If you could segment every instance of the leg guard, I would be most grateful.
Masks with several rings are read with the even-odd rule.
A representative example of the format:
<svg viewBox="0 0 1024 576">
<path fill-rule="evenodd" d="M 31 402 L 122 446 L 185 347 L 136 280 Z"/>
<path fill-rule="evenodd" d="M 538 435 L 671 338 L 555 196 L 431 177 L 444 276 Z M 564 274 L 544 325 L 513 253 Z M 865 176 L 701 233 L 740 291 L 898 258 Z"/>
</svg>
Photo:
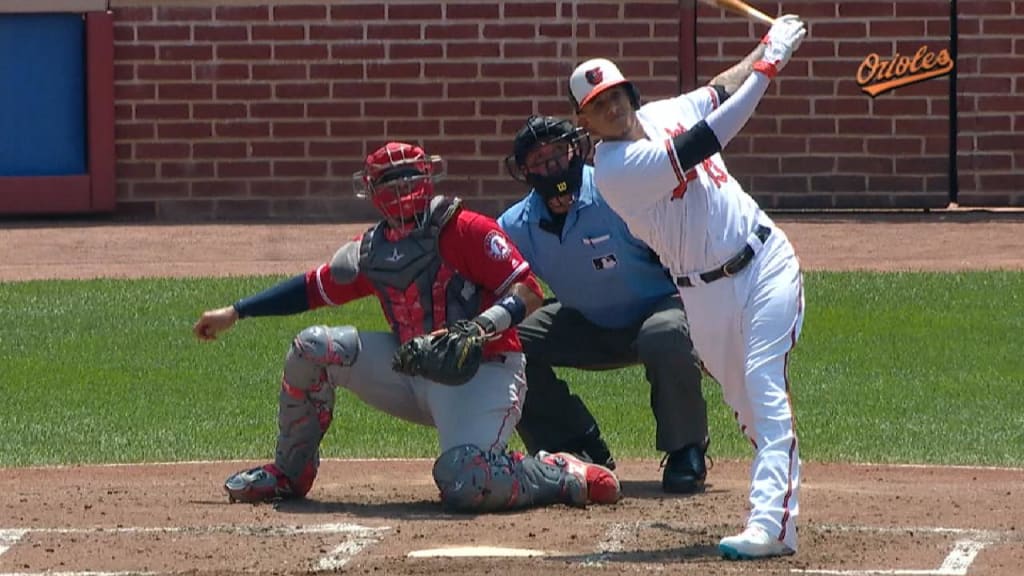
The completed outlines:
<svg viewBox="0 0 1024 576">
<path fill-rule="evenodd" d="M 488 452 L 471 445 L 462 445 L 446 451 L 434 463 L 433 476 L 441 494 L 442 504 L 446 509 L 457 512 L 491 512 L 563 503 L 581 507 L 586 505 L 587 497 L 586 479 L 568 472 L 564 466 L 546 463 L 531 457 L 503 452 Z"/>
<path fill-rule="evenodd" d="M 275 462 L 276 466 L 290 481 L 293 493 L 298 496 L 305 495 L 312 486 L 319 463 L 319 445 L 332 420 L 335 400 L 335 386 L 328 380 L 326 367 L 331 366 L 350 366 L 356 361 L 360 348 L 358 332 L 351 326 L 336 327 L 314 326 L 305 329 L 295 338 L 286 358 L 279 402 L 279 432 Z"/>
</svg>

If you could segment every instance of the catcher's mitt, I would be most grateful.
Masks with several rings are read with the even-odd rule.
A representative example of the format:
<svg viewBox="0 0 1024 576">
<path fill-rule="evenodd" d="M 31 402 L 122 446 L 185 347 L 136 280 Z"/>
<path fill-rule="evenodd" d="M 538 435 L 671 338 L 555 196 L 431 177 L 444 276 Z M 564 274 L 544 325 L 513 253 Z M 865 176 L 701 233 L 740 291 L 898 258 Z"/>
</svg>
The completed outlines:
<svg viewBox="0 0 1024 576">
<path fill-rule="evenodd" d="M 439 383 L 452 386 L 463 385 L 474 377 L 481 363 L 483 354 L 483 345 L 487 338 L 479 324 L 468 320 L 460 320 L 445 330 L 415 337 L 399 347 L 392 360 L 392 366 L 395 371 L 414 376 L 421 376 Z"/>
</svg>

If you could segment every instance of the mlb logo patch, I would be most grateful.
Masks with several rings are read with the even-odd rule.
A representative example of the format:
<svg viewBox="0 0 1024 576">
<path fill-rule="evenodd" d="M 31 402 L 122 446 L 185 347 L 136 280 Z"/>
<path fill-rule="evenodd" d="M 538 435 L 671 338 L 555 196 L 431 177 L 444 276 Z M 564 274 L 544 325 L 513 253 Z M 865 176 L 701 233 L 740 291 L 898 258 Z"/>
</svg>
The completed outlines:
<svg viewBox="0 0 1024 576">
<path fill-rule="evenodd" d="M 593 259 L 592 261 L 595 269 L 599 271 L 615 268 L 617 265 L 617 257 L 613 254 L 608 254 Z"/>
</svg>

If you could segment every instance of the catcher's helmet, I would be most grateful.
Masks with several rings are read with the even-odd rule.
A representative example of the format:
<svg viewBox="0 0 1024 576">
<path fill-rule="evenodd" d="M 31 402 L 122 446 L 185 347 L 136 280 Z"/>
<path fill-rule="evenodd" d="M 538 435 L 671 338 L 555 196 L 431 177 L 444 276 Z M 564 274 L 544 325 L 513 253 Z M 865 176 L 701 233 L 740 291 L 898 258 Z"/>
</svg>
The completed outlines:
<svg viewBox="0 0 1024 576">
<path fill-rule="evenodd" d="M 370 198 L 378 210 L 389 220 L 399 225 L 403 225 L 414 220 L 425 212 L 434 193 L 433 183 L 443 175 L 442 162 L 440 156 L 428 156 L 420 146 L 398 142 L 389 142 L 366 157 L 363 170 L 352 175 L 357 196 Z"/>
<path fill-rule="evenodd" d="M 640 93 L 633 83 L 627 80 L 617 66 L 612 62 L 606 59 L 596 58 L 584 62 L 577 66 L 571 75 L 569 81 L 569 98 L 577 114 L 593 98 L 608 89 L 621 85 L 625 87 L 635 110 L 640 108 Z"/>
<path fill-rule="evenodd" d="M 591 151 L 590 135 L 583 129 L 575 126 L 567 120 L 546 116 L 529 116 L 523 127 L 517 132 L 513 146 L 513 151 L 505 160 L 506 168 L 513 179 L 530 185 L 545 199 L 569 194 L 576 196 L 581 184 L 583 167 Z M 565 151 L 559 150 L 530 166 L 530 153 L 545 145 L 558 145 L 564 143 Z"/>
</svg>

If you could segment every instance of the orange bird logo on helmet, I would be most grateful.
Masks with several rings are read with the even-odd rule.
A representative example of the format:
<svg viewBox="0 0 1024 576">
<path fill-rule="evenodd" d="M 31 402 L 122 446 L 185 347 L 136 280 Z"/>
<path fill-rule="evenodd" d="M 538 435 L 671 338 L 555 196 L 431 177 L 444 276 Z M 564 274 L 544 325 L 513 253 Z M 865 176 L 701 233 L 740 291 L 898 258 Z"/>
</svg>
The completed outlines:
<svg viewBox="0 0 1024 576">
<path fill-rule="evenodd" d="M 592 69 L 585 72 L 585 77 L 588 83 L 592 85 L 600 84 L 603 80 L 603 72 L 600 67 L 596 67 Z"/>
</svg>

